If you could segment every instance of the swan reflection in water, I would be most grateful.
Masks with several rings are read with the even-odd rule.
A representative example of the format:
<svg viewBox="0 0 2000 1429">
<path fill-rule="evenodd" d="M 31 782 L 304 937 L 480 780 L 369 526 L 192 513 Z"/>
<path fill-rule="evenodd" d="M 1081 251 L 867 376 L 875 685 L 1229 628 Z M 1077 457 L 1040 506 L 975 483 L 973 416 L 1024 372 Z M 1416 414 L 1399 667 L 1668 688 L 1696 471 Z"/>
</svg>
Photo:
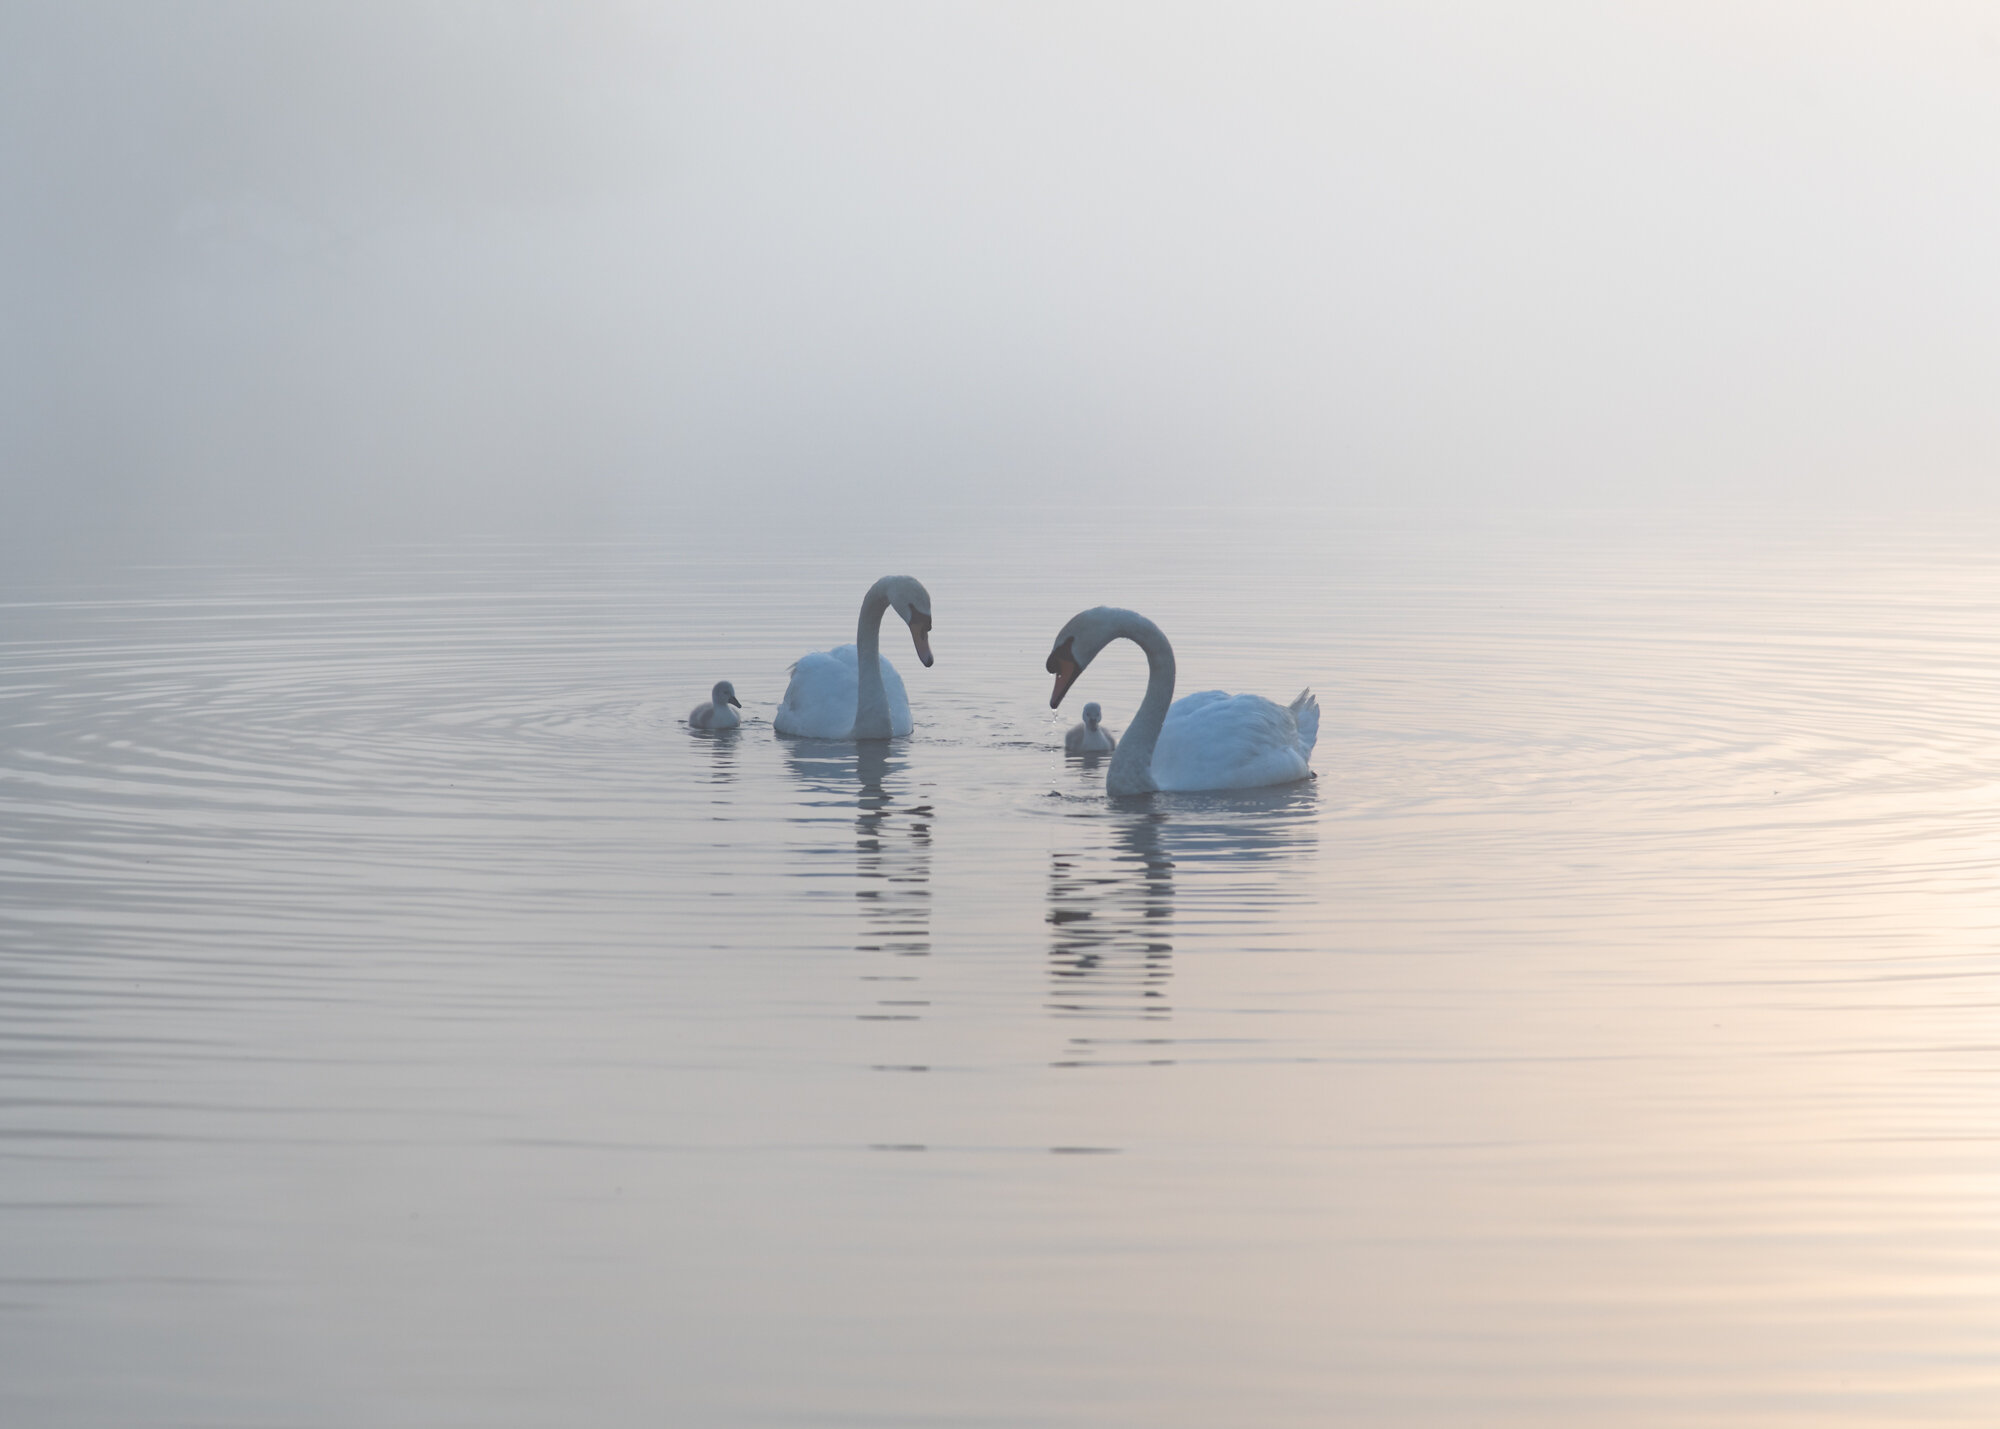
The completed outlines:
<svg viewBox="0 0 2000 1429">
<path fill-rule="evenodd" d="M 815 877 L 851 869 L 860 927 L 856 951 L 900 960 L 862 974 L 878 993 L 862 1020 L 892 1022 L 918 1021 L 929 1000 L 918 997 L 916 965 L 902 961 L 930 956 L 931 872 L 933 808 L 910 793 L 907 761 L 885 743 L 815 744 L 786 749 L 786 765 L 807 798 L 795 820 L 825 831 L 809 845 Z M 887 1070 L 922 1070 L 896 1063 Z"/>
<path fill-rule="evenodd" d="M 1173 862 L 1163 846 L 1160 826 L 1166 815 L 1150 812 L 1119 821 L 1110 848 L 1051 854 L 1048 924 L 1051 930 L 1050 969 L 1053 985 L 1050 1009 L 1059 1016 L 1116 1017 L 1163 1020 L 1170 1014 L 1165 1000 L 1172 950 Z"/>
<path fill-rule="evenodd" d="M 1072 1036 L 1057 1066 L 1074 1067 L 1128 1063 L 1172 1064 L 1175 1041 L 1161 1026 L 1173 1018 L 1169 999 L 1176 897 L 1225 901 L 1249 933 L 1258 913 L 1306 896 L 1287 869 L 1316 843 L 1314 785 L 1243 793 L 1154 797 L 1143 808 L 1110 810 L 1077 817 L 1071 849 L 1052 854 L 1048 898 L 1050 1011 L 1055 1017 L 1106 1024 L 1157 1024 L 1148 1028 L 1111 1027 Z"/>
</svg>

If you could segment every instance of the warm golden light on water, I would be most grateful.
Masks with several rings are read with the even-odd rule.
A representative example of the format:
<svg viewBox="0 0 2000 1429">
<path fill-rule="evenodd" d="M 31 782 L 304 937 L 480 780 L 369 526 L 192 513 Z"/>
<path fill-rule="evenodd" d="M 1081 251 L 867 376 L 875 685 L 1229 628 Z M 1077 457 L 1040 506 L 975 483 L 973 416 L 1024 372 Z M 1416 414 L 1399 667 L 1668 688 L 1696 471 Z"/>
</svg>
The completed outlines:
<svg viewBox="0 0 2000 1429">
<path fill-rule="evenodd" d="M 919 732 L 887 748 L 779 743 L 767 723 L 786 663 L 874 576 L 922 554 L 804 562 L 756 592 L 712 578 L 729 553 L 644 545 L 411 551 L 365 572 L 199 567 L 6 605 L 0 937 L 6 944 L 6 1396 L 118 1412 L 145 1398 L 203 1422 L 370 1422 L 434 1397 L 486 1422 L 1182 1424 L 1987 1425 L 2000 1401 L 2000 1144 L 1995 1135 L 2000 730 L 1992 716 L 2000 579 L 1977 536 L 1583 521 L 1494 530 L 1345 517 L 1280 533 L 1214 516 L 1154 524 L 1144 558 L 1030 521 L 921 557 L 937 605 L 936 668 L 905 671 Z M 1190 688 L 1317 689 L 1326 715 L 1311 786 L 1107 805 L 1103 765 L 1063 760 L 1038 661 L 1063 615 L 1110 590 L 1160 621 Z M 1287 592 L 1241 641 L 1236 594 L 1176 576 L 1177 542 Z M 1084 676 L 1114 730 L 1128 719 L 1144 670 L 1109 653 Z M 721 737 L 680 728 L 686 705 L 728 676 L 751 722 Z"/>
</svg>

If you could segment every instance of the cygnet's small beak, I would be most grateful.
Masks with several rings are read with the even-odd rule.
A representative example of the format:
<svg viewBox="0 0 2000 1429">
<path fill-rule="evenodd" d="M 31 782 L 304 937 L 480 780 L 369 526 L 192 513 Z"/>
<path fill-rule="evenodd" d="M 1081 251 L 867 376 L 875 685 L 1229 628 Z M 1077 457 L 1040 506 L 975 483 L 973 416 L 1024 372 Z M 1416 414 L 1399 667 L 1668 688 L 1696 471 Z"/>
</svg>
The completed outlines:
<svg viewBox="0 0 2000 1429">
<path fill-rule="evenodd" d="M 1050 709 L 1058 708 L 1067 692 L 1081 673 L 1081 668 L 1070 655 L 1066 644 L 1064 649 L 1050 656 L 1046 668 L 1057 677 L 1050 700 Z"/>
<path fill-rule="evenodd" d="M 741 708 L 740 701 L 733 692 L 726 696 L 727 703 L 734 707 Z"/>
<path fill-rule="evenodd" d="M 934 659 L 929 643 L 928 637 L 932 622 L 928 613 L 914 612 L 909 623 L 915 650 L 922 664 L 927 668 L 932 666 Z"/>
</svg>

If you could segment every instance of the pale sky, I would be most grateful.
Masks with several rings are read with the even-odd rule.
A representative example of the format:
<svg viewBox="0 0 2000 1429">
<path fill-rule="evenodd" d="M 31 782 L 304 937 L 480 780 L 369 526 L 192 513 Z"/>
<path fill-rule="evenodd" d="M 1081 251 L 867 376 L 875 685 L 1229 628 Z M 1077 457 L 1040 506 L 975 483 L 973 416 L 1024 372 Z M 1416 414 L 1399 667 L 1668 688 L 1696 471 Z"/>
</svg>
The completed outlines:
<svg viewBox="0 0 2000 1429">
<path fill-rule="evenodd" d="M 1988 5 L 1792 3 L 946 4 L 12 3 L 0 14 L 0 480 L 18 533 L 84 523 L 369 523 L 469 529 L 568 518 L 643 522 L 730 501 L 1239 499 L 1401 505 L 1990 504 L 2000 484 L 2000 12 Z"/>
</svg>

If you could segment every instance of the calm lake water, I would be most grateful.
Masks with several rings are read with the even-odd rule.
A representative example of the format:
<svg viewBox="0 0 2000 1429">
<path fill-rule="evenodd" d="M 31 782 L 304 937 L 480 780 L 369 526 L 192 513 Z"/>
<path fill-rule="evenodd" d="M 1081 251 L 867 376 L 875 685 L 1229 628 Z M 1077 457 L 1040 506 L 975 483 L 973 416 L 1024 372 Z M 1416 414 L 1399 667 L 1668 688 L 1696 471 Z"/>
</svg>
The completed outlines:
<svg viewBox="0 0 2000 1429">
<path fill-rule="evenodd" d="M 15 570 L 0 585 L 0 1420 L 15 1426 L 1985 1425 L 2000 1415 L 2000 530 L 1616 516 L 1510 520 L 1178 511 L 1126 523 L 982 514 L 848 537 L 811 529 L 375 549 L 363 558 L 283 560 L 245 548 L 117 571 Z M 1052 714 L 1042 662 L 1063 619 L 1097 602 L 1137 607 L 1174 639 L 1183 689 L 1317 690 L 1325 713 L 1310 786 L 1113 805 L 1059 737 L 1089 698 L 1122 730 L 1144 686 L 1137 650 L 1114 646 Z M 904 570 L 934 594 L 936 668 L 920 669 L 893 617 L 883 643 L 908 682 L 918 730 L 882 749 L 779 740 L 768 724 L 792 657 L 848 640 L 868 582 Z M 751 718 L 734 735 L 692 735 L 680 721 L 717 678 L 733 679 Z"/>
</svg>

